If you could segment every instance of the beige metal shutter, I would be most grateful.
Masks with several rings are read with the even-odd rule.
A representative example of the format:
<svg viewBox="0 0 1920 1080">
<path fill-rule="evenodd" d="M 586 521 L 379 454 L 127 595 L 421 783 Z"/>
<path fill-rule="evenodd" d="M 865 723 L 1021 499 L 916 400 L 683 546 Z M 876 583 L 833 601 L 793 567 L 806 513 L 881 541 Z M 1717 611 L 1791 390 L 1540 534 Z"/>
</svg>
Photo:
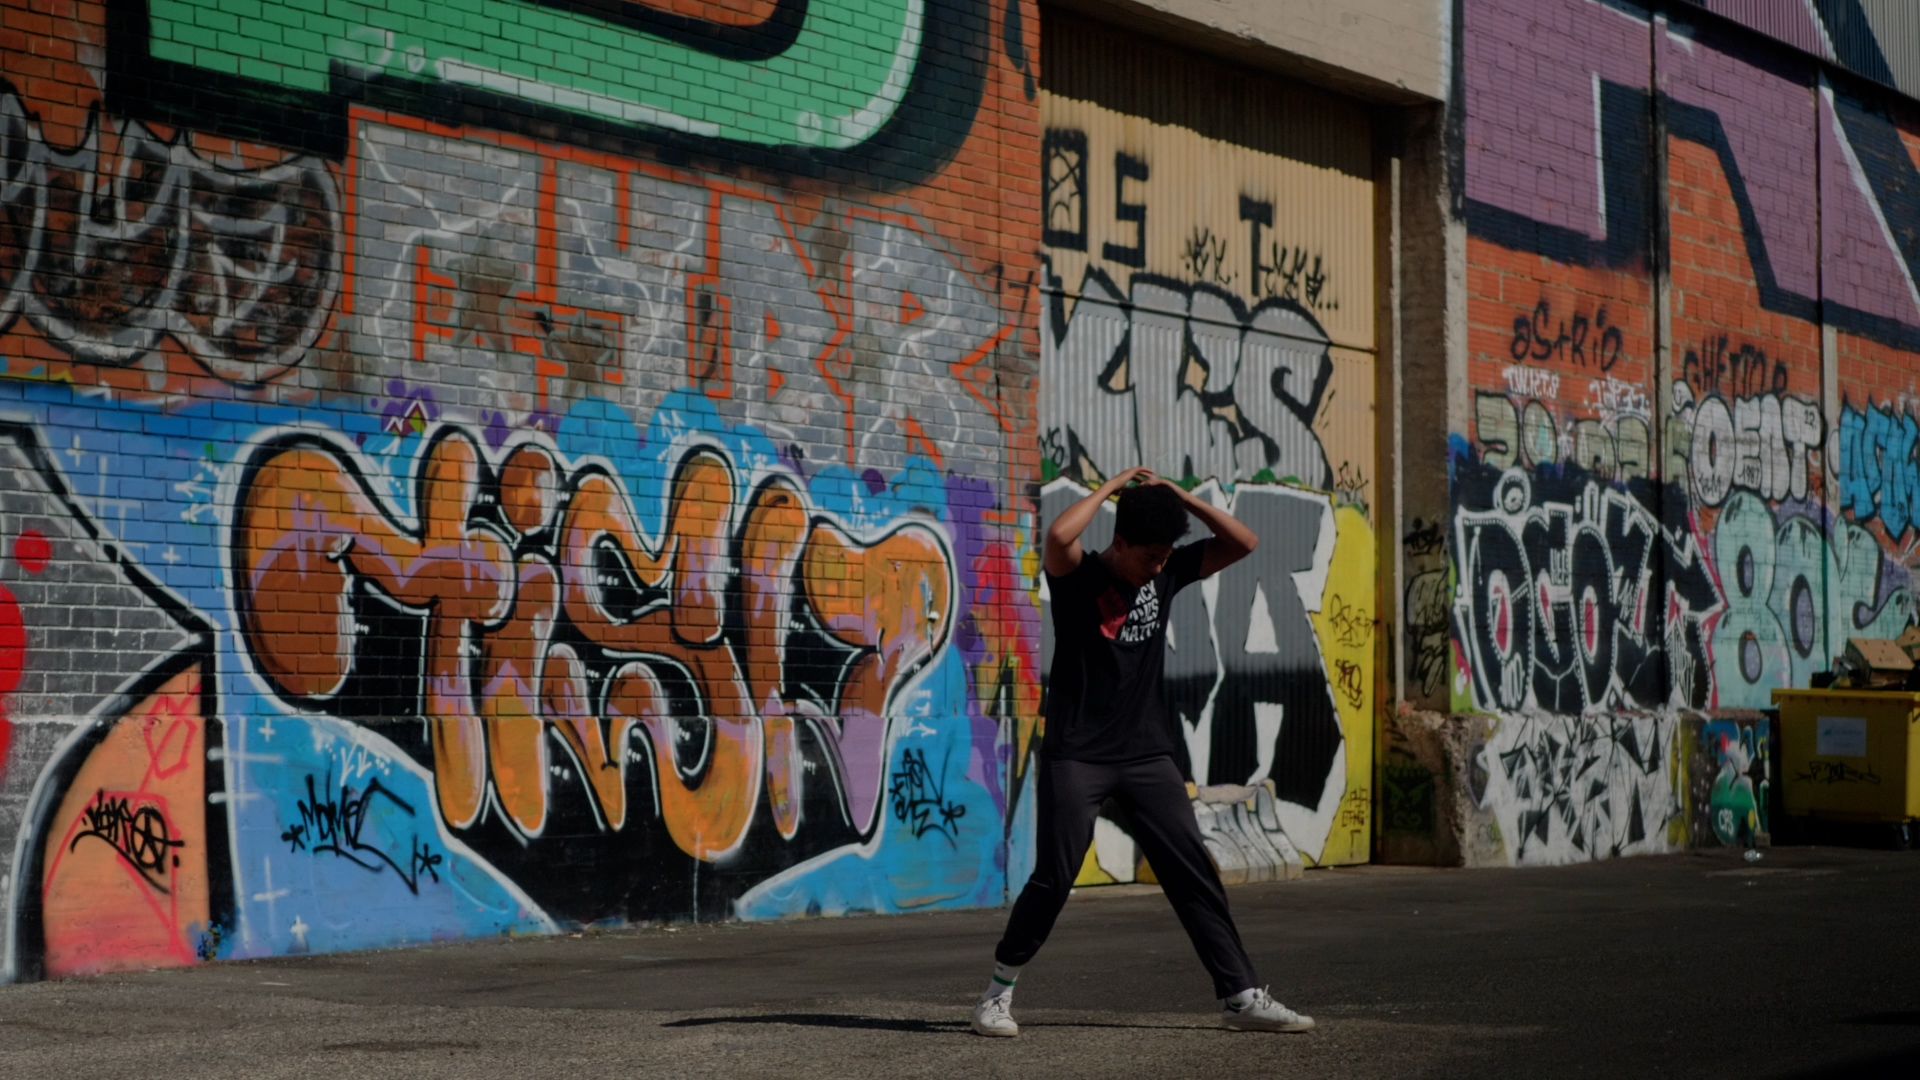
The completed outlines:
<svg viewBox="0 0 1920 1080">
<path fill-rule="evenodd" d="M 1188 598 L 1176 613 L 1170 671 L 1186 728 L 1189 775 L 1200 784 L 1272 784 L 1272 812 L 1256 814 L 1311 861 L 1342 863 L 1367 859 L 1376 663 L 1373 637 L 1376 313 L 1374 148 L 1369 112 L 1353 101 L 1098 23 L 1049 12 L 1043 25 L 1042 89 L 1044 196 L 1041 429 L 1048 484 L 1042 513 L 1055 512 L 1088 484 L 1138 463 L 1200 489 L 1262 530 L 1262 548 L 1246 563 L 1204 584 L 1204 606 Z M 1103 864 L 1100 879 L 1124 874 Z"/>
</svg>

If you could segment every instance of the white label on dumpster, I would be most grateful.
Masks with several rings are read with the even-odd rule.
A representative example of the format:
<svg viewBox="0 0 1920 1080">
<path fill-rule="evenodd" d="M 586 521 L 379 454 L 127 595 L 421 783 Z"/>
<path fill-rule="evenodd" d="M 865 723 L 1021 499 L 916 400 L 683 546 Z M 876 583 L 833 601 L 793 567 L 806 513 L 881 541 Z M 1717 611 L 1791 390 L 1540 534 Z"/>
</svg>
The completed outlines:
<svg viewBox="0 0 1920 1080">
<path fill-rule="evenodd" d="M 1822 757 L 1846 757 L 1861 758 L 1867 756 L 1867 727 L 1865 718 L 1821 716 L 1818 720 L 1816 755 Z"/>
</svg>

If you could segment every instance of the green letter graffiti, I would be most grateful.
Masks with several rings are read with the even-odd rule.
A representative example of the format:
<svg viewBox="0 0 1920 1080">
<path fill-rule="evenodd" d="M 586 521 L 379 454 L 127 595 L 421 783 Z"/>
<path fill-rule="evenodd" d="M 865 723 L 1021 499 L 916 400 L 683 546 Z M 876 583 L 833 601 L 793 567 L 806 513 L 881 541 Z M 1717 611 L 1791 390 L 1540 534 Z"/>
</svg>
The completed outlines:
<svg viewBox="0 0 1920 1080">
<path fill-rule="evenodd" d="M 628 0 L 288 0 L 149 0 L 145 58 L 255 83 L 264 94 L 344 93 L 349 85 L 377 82 L 520 101 L 530 108 L 770 148 L 851 149 L 873 137 L 898 111 L 922 53 L 926 0 L 774 0 L 771 14 L 757 26 L 705 22 Z"/>
</svg>

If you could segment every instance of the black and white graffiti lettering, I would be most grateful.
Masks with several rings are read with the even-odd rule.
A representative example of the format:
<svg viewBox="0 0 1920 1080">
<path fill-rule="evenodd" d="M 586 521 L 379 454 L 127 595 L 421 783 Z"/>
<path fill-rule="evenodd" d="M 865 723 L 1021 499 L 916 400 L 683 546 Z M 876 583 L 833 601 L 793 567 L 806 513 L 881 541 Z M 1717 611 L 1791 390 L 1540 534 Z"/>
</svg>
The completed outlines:
<svg viewBox="0 0 1920 1080">
<path fill-rule="evenodd" d="M 1677 722 L 1671 715 L 1605 715 L 1585 717 L 1512 716 L 1505 719 L 1478 753 L 1473 776 L 1483 787 L 1474 793 L 1482 808 L 1494 813 L 1515 863 L 1561 863 L 1665 850 L 1669 843 L 1667 826 L 1679 813 L 1668 763 Z"/>
<path fill-rule="evenodd" d="M 1474 697 L 1484 708 L 1504 710 L 1531 708 L 1569 715 L 1617 705 L 1703 707 L 1711 696 L 1705 624 L 1722 606 L 1714 581 L 1690 530 L 1668 524 L 1639 497 L 1576 475 L 1553 484 L 1549 495 L 1546 480 L 1516 469 L 1496 471 L 1482 464 L 1458 463 L 1463 498 L 1455 522 L 1454 548 L 1459 562 L 1459 594 L 1454 607 L 1455 629 L 1466 651 Z"/>
<path fill-rule="evenodd" d="M 1818 403 L 1777 391 L 1730 400 L 1715 395 L 1693 402 L 1687 382 L 1674 385 L 1675 413 L 1668 426 L 1670 463 L 1684 462 L 1692 497 L 1707 508 L 1723 505 L 1735 490 L 1752 491 L 1769 500 L 1801 499 L 1807 496 L 1811 454 L 1821 448 L 1826 438 Z"/>
<path fill-rule="evenodd" d="M 1324 662 L 1311 616 L 1322 608 L 1335 536 L 1332 505 L 1327 497 L 1284 487 L 1241 485 L 1229 499 L 1208 484 L 1200 494 L 1224 505 L 1262 539 L 1257 552 L 1175 599 L 1169 619 L 1165 675 L 1182 724 L 1189 775 L 1199 784 L 1257 784 L 1271 778 L 1288 835 L 1306 851 L 1321 851 L 1345 786 L 1346 748 L 1334 695 L 1337 674 Z M 1041 518 L 1048 520 L 1085 495 L 1085 489 L 1064 479 L 1049 484 L 1042 493 Z M 1091 551 L 1105 545 L 1111 536 L 1112 513 L 1105 508 L 1082 539 Z M 1043 639 L 1043 668 L 1051 662 L 1051 634 Z"/>
<path fill-rule="evenodd" d="M 164 140 L 138 121 L 120 121 L 116 173 L 103 177 L 102 118 L 94 113 L 80 145 L 69 152 L 52 146 L 11 85 L 0 79 L 0 208 L 9 222 L 5 245 L 19 249 L 0 261 L 0 328 L 21 314 L 51 343 L 78 361 L 121 367 L 143 362 L 169 334 L 210 374 L 243 387 L 269 381 L 302 359 L 328 323 L 340 285 L 342 217 L 335 182 L 319 159 L 299 158 L 260 170 L 238 171 L 207 161 L 182 140 Z"/>
<path fill-rule="evenodd" d="M 1057 466 L 1067 475 L 1089 480 L 1140 463 L 1169 476 L 1223 481 L 1292 478 L 1320 490 L 1332 487 L 1333 473 L 1313 425 L 1333 371 L 1328 338 L 1318 322 L 1296 303 L 1269 299 L 1249 309 L 1233 294 L 1206 284 L 1188 286 L 1142 274 L 1133 275 L 1131 291 L 1124 298 L 1106 275 L 1089 269 L 1077 301 L 1070 301 L 1049 268 L 1044 361 L 1054 386 L 1043 399 L 1043 426 Z"/>
</svg>

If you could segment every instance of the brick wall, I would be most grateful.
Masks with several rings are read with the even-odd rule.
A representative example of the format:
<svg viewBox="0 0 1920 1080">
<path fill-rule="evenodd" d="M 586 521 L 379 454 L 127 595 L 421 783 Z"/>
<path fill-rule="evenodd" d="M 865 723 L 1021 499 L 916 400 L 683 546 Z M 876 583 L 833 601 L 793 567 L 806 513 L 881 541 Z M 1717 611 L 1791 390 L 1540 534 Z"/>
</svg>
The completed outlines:
<svg viewBox="0 0 1920 1080">
<path fill-rule="evenodd" d="M 1037 13 L 1030 2 L 623 4 L 495 0 L 454 6 L 233 0 L 7 0 L 0 60 L 0 852 L 7 851 L 7 973 L 17 977 L 534 931 L 608 920 L 752 917 L 1002 903 L 1015 803 L 1012 756 L 1037 722 L 1036 616 L 1024 583 L 1032 557 L 1038 219 Z"/>
<path fill-rule="evenodd" d="M 1831 85 L 1816 61 L 1726 24 L 1615 2 L 1463 0 L 1458 43 L 1462 215 L 1468 227 L 1469 422 L 1452 433 L 1452 705 L 1492 717 L 1461 773 L 1479 820 L 1472 846 L 1492 861 L 1553 862 L 1660 849 L 1695 838 L 1736 844 L 1765 829 L 1770 775 L 1764 720 L 1751 719 L 1776 687 L 1805 687 L 1851 636 L 1894 636 L 1913 621 L 1908 527 L 1915 446 L 1907 411 L 1920 343 L 1920 252 L 1908 241 L 1914 174 L 1912 105 Z"/>
</svg>

